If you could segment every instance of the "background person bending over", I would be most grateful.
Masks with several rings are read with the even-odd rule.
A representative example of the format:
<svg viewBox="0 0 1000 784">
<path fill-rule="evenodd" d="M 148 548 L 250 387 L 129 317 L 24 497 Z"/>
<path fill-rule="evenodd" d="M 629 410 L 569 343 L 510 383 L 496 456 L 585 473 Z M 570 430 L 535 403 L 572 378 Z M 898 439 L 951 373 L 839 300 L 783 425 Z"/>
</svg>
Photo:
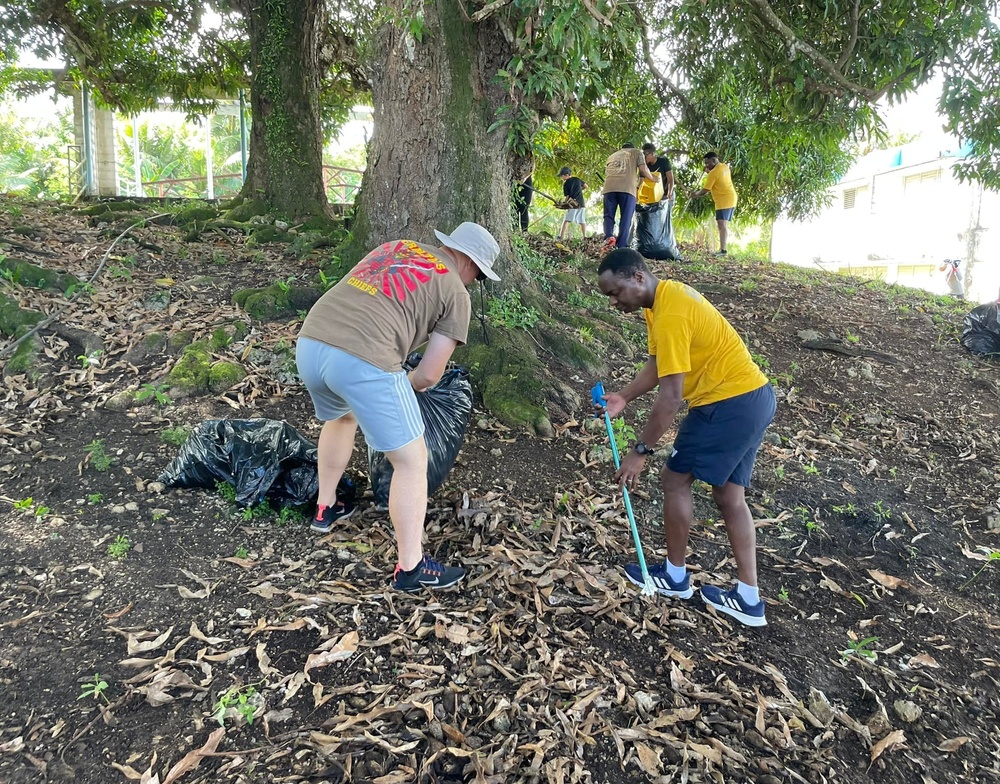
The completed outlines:
<svg viewBox="0 0 1000 784">
<path fill-rule="evenodd" d="M 438 382 L 456 346 L 466 342 L 472 303 L 465 287 L 480 277 L 500 280 L 492 269 L 500 248 L 485 227 L 466 221 L 450 235 L 434 232 L 444 247 L 435 247 L 406 240 L 389 241 L 367 255 L 314 305 L 304 321 L 296 347 L 296 365 L 313 401 L 317 418 L 324 422 L 318 445 L 319 498 L 313 530 L 324 533 L 354 510 L 351 504 L 337 494 L 337 485 L 351 458 L 358 425 L 372 449 L 385 453 L 393 469 L 389 498 L 389 511 L 399 555 L 392 583 L 397 590 L 412 592 L 424 587 L 446 587 L 456 583 L 466 574 L 463 568 L 446 566 L 422 553 L 422 537 L 427 504 L 427 455 L 423 422 L 414 392 L 425 389 Z M 408 374 L 401 367 L 406 355 L 425 343 L 426 348 L 419 366 Z"/>
<path fill-rule="evenodd" d="M 567 166 L 561 168 L 558 175 L 563 182 L 563 191 L 564 199 L 571 199 L 579 206 L 566 210 L 558 237 L 561 241 L 565 235 L 570 224 L 579 224 L 581 238 L 586 239 L 586 217 L 585 202 L 583 192 L 586 185 L 580 178 L 573 176 L 571 168 Z"/>
<path fill-rule="evenodd" d="M 689 534 L 693 521 L 692 483 L 696 478 L 711 485 L 713 498 L 721 511 L 737 566 L 738 584 L 728 592 L 707 584 L 700 589 L 705 603 L 749 626 L 765 626 L 765 604 L 758 591 L 754 521 L 744 495 L 749 484 L 757 451 L 776 409 L 775 394 L 767 379 L 754 362 L 739 335 L 723 316 L 695 290 L 676 281 L 661 281 L 649 271 L 638 251 L 620 248 L 607 255 L 599 267 L 599 287 L 612 306 L 627 314 L 643 309 L 648 331 L 649 359 L 631 383 L 618 392 L 605 395 L 606 411 L 612 418 L 622 413 L 631 401 L 655 389 L 657 396 L 638 442 L 622 459 L 616 479 L 632 489 L 643 471 L 647 456 L 670 426 L 684 399 L 689 402 L 689 411 L 679 427 L 670 456 L 662 472 L 663 516 L 668 558 L 663 564 L 650 566 L 649 573 L 659 594 L 686 599 L 693 595 L 685 564 Z M 625 574 L 635 584 L 644 585 L 639 564 L 627 564 Z"/>
<path fill-rule="evenodd" d="M 644 160 L 642 153 L 631 144 L 627 143 L 607 159 L 605 173 L 605 182 L 603 187 L 605 244 L 610 248 L 616 247 L 627 247 L 637 200 L 636 196 L 638 181 L 637 175 L 641 175 L 647 181 L 654 182 Z M 618 216 L 618 235 L 614 235 L 616 212 Z"/>
<path fill-rule="evenodd" d="M 713 255 L 720 256 L 727 255 L 728 223 L 731 219 L 738 202 L 738 196 L 732 182 L 731 173 L 727 164 L 721 162 L 717 153 L 711 151 L 705 155 L 703 168 L 707 175 L 702 188 L 690 194 L 692 200 L 711 192 L 715 208 L 717 227 L 719 235 L 720 245 L 719 251 Z"/>
</svg>

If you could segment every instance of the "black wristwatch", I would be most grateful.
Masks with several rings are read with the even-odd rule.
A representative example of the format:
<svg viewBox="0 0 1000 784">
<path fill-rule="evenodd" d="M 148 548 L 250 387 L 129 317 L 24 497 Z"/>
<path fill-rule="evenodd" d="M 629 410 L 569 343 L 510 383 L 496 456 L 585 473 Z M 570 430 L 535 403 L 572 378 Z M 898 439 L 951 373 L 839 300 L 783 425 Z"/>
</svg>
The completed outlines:
<svg viewBox="0 0 1000 784">
<path fill-rule="evenodd" d="M 640 455 L 644 456 L 652 453 L 654 451 L 643 442 L 639 440 L 633 447 L 635 452 Z"/>
</svg>

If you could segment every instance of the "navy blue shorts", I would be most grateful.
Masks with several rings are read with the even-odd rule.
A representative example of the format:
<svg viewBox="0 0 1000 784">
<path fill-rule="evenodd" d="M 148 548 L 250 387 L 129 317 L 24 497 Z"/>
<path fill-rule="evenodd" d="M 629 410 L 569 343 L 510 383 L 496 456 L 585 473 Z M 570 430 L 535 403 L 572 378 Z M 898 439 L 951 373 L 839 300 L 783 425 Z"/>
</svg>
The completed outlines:
<svg viewBox="0 0 1000 784">
<path fill-rule="evenodd" d="M 756 454 L 766 430 L 776 412 L 776 400 L 772 385 L 768 383 L 756 390 L 731 398 L 690 409 L 680 426 L 667 467 L 672 471 L 683 474 L 690 473 L 696 478 L 714 487 L 720 487 L 729 482 L 749 488 Z"/>
<path fill-rule="evenodd" d="M 735 210 L 735 206 L 731 208 L 721 209 L 716 209 L 715 214 L 716 220 L 724 220 L 728 221 L 731 220 Z"/>
</svg>

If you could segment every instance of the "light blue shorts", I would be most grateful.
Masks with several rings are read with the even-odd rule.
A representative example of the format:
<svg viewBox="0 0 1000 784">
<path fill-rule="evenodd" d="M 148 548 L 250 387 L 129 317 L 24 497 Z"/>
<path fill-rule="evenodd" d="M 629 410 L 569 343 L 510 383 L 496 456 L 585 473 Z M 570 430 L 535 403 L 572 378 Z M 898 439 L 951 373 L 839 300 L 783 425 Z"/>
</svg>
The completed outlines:
<svg viewBox="0 0 1000 784">
<path fill-rule="evenodd" d="M 570 209 L 565 212 L 564 222 L 570 223 L 585 224 L 586 222 L 586 207 L 579 207 L 581 208 Z"/>
<path fill-rule="evenodd" d="M 317 418 L 324 422 L 341 418 L 353 412 L 369 446 L 376 451 L 389 452 L 400 448 L 423 436 L 424 426 L 415 394 L 404 371 L 387 372 L 344 351 L 317 340 L 303 337 L 298 339 L 296 347 L 296 362 L 299 373 L 311 397 Z"/>
</svg>

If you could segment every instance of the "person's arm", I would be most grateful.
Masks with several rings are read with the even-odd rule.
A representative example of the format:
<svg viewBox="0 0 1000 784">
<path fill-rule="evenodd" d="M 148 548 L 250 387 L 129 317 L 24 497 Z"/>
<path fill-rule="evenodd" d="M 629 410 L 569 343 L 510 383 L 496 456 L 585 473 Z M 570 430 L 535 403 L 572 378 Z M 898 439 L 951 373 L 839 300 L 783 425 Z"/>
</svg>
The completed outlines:
<svg viewBox="0 0 1000 784">
<path fill-rule="evenodd" d="M 639 172 L 643 179 L 649 182 L 654 182 L 656 181 L 654 177 L 652 177 L 651 173 L 647 165 L 644 162 L 639 165 Z"/>
<path fill-rule="evenodd" d="M 709 193 L 709 190 L 705 188 L 702 188 L 695 191 L 689 192 L 689 198 L 693 200 L 701 197 Z"/>
<path fill-rule="evenodd" d="M 673 170 L 668 170 L 665 175 L 666 185 L 666 189 L 664 198 L 668 200 L 672 199 L 675 185 Z"/>
<path fill-rule="evenodd" d="M 646 424 L 638 439 L 652 449 L 670 426 L 683 401 L 683 389 L 684 373 L 676 373 L 658 379 L 659 391 Z M 634 487 L 645 466 L 646 456 L 638 454 L 633 447 L 621 460 L 621 465 L 615 476 L 615 480 L 630 489 Z"/>
<path fill-rule="evenodd" d="M 657 385 L 657 373 L 655 357 L 650 356 L 640 371 L 630 383 L 619 392 L 609 394 L 605 396 L 605 405 L 598 408 L 598 413 L 603 413 L 605 409 L 610 417 L 614 418 L 621 414 L 629 403 L 644 394 L 654 389 Z"/>
<path fill-rule="evenodd" d="M 415 369 L 409 372 L 408 377 L 411 385 L 415 391 L 422 391 L 432 386 L 439 381 L 458 343 L 455 339 L 438 333 L 431 333 L 421 361 Z"/>
</svg>

